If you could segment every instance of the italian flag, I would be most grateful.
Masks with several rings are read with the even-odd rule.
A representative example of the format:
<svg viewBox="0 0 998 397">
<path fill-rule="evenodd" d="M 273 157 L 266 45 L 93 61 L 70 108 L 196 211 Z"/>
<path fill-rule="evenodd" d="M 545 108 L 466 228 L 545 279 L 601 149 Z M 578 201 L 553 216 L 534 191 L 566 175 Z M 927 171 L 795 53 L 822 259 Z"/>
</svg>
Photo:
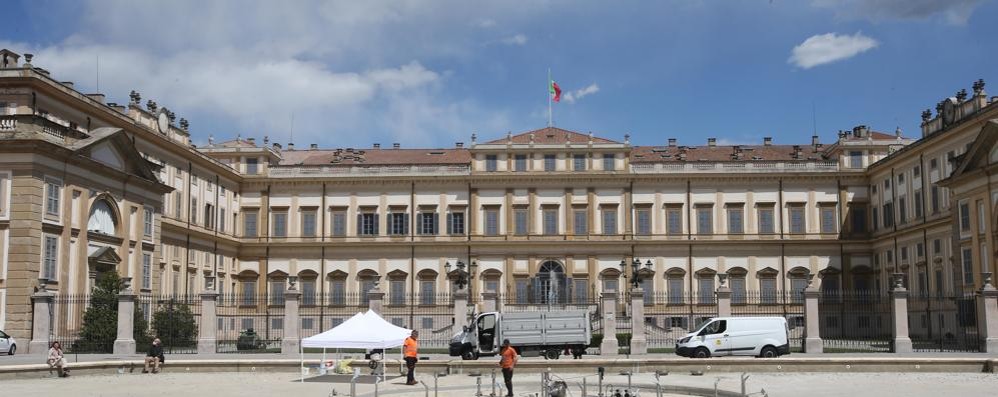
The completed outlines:
<svg viewBox="0 0 998 397">
<path fill-rule="evenodd" d="M 557 83 L 553 80 L 550 80 L 549 89 L 550 94 L 554 97 L 552 97 L 553 102 L 559 102 L 560 100 L 561 90 Z"/>
</svg>

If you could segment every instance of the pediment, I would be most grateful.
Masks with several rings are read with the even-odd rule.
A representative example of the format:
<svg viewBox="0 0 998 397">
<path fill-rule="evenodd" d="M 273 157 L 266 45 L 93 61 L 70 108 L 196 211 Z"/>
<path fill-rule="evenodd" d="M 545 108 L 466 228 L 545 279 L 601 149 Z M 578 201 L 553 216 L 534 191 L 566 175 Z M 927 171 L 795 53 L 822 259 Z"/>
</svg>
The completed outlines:
<svg viewBox="0 0 998 397">
<path fill-rule="evenodd" d="M 982 128 L 976 139 L 972 143 L 967 152 L 962 155 L 959 163 L 955 168 L 953 173 L 948 179 L 956 179 L 960 176 L 973 170 L 985 167 L 997 160 L 998 160 L 998 119 L 994 119 L 987 122 Z"/>
<path fill-rule="evenodd" d="M 125 168 L 125 161 L 117 149 L 109 142 L 105 141 L 94 146 L 90 151 L 90 157 L 95 160 L 117 169 L 128 172 Z"/>
<path fill-rule="evenodd" d="M 126 173 L 136 175 L 146 180 L 159 181 L 151 165 L 135 148 L 132 142 L 121 129 L 104 127 L 91 131 L 90 136 L 75 143 L 72 147 L 76 152 L 97 162 Z"/>
<path fill-rule="evenodd" d="M 113 248 L 104 246 L 105 247 L 91 247 L 94 248 L 88 255 L 88 261 L 109 264 L 116 264 L 120 263 L 121 259 L 117 254 Z"/>
</svg>

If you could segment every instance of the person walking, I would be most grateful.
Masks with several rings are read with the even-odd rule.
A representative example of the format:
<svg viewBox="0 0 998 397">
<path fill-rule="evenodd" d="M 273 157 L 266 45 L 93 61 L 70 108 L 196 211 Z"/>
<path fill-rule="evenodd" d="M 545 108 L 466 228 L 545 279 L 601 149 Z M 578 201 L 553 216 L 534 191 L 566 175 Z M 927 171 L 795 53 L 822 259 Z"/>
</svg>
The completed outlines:
<svg viewBox="0 0 998 397">
<path fill-rule="evenodd" d="M 51 344 L 48 354 L 47 362 L 51 369 L 56 367 L 59 377 L 65 377 L 69 376 L 68 370 L 64 369 L 65 361 L 60 342 L 56 341 Z"/>
<path fill-rule="evenodd" d="M 418 385 L 414 377 L 414 371 L 416 364 L 418 361 L 418 331 L 413 330 L 410 337 L 406 338 L 403 345 L 403 354 L 407 369 L 407 378 L 406 385 Z"/>
<path fill-rule="evenodd" d="M 151 373 L 158 373 L 161 363 L 165 362 L 165 359 L 160 339 L 156 338 L 152 341 L 152 345 L 148 350 L 144 362 L 144 369 L 141 373 L 149 373 L 151 364 L 153 368 Z"/>
<path fill-rule="evenodd" d="M 513 397 L 513 387 L 512 383 L 513 371 L 518 359 L 517 351 L 510 345 L 510 341 L 508 339 L 504 339 L 500 354 L 500 360 L 497 365 L 501 367 L 502 372 L 507 391 L 507 397 Z"/>
</svg>

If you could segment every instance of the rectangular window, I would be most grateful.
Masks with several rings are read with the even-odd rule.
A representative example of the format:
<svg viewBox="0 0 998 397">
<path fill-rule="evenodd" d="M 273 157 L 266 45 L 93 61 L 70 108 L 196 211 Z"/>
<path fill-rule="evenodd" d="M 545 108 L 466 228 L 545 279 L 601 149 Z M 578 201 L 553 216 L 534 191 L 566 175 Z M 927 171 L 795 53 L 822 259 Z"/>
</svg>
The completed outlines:
<svg viewBox="0 0 998 397">
<path fill-rule="evenodd" d="M 515 168 L 514 168 L 516 172 L 523 172 L 527 171 L 527 155 L 516 155 L 515 158 Z"/>
<path fill-rule="evenodd" d="M 712 206 L 698 206 L 696 210 L 697 216 L 697 234 L 712 234 L 713 232 Z"/>
<path fill-rule="evenodd" d="M 529 296 L 528 295 L 528 280 L 524 279 L 515 279 L 515 293 L 516 303 L 523 304 L 528 303 Z"/>
<path fill-rule="evenodd" d="M 498 168 L 498 166 L 497 155 L 486 155 L 486 171 L 491 172 L 496 172 Z"/>
<path fill-rule="evenodd" d="M 805 209 L 804 205 L 792 205 L 789 207 L 790 227 L 790 234 L 802 234 L 806 233 Z"/>
<path fill-rule="evenodd" d="M 977 200 L 976 205 L 978 218 L 977 223 L 978 229 L 978 233 L 981 234 L 985 233 L 986 227 L 986 219 L 985 208 L 984 204 L 982 200 Z"/>
<path fill-rule="evenodd" d="M 743 276 L 741 277 L 731 277 L 729 281 L 730 288 L 731 292 L 731 304 L 744 304 L 747 302 L 746 297 L 746 280 Z"/>
<path fill-rule="evenodd" d="M 274 211 L 272 215 L 272 236 L 277 237 L 287 237 L 287 215 L 288 215 L 286 210 L 282 210 L 280 211 Z"/>
<path fill-rule="evenodd" d="M 971 285 L 974 283 L 974 279 L 972 258 L 972 249 L 969 247 L 963 247 L 962 250 L 962 259 L 963 275 L 964 285 Z"/>
<path fill-rule="evenodd" d="M 829 205 L 820 207 L 819 212 L 820 210 L 821 233 L 829 234 L 837 232 L 836 221 L 836 214 L 835 207 Z"/>
<path fill-rule="evenodd" d="M 899 224 L 903 225 L 907 223 L 907 202 L 905 196 L 900 196 L 898 199 Z"/>
<path fill-rule="evenodd" d="M 173 201 L 175 205 L 174 217 L 178 219 L 182 219 L 182 205 L 183 201 L 181 199 L 181 194 L 179 191 L 175 191 L 173 195 Z"/>
<path fill-rule="evenodd" d="M 256 222 L 258 214 L 256 211 L 243 211 L 243 237 L 257 237 Z"/>
<path fill-rule="evenodd" d="M 654 303 L 654 278 L 649 277 L 641 280 L 641 287 L 644 293 L 643 298 L 643 302 L 646 306 Z"/>
<path fill-rule="evenodd" d="M 358 214 L 358 235 L 363 236 L 375 236 L 379 234 L 378 227 L 379 215 L 376 213 L 368 212 L 364 213 Z"/>
<path fill-rule="evenodd" d="M 668 304 L 684 304 L 684 287 L 685 286 L 684 279 L 680 277 L 668 277 Z"/>
<path fill-rule="evenodd" d="M 969 204 L 965 201 L 959 203 L 960 228 L 961 232 L 969 232 L 971 228 L 971 215 L 969 209 Z"/>
<path fill-rule="evenodd" d="M 586 168 L 586 155 L 582 154 L 577 154 L 573 156 L 573 171 L 584 171 Z"/>
<path fill-rule="evenodd" d="M 851 223 L 851 229 L 853 233 L 865 233 L 867 229 L 866 208 L 855 206 L 850 209 Z"/>
<path fill-rule="evenodd" d="M 618 279 L 614 278 L 603 278 L 603 292 L 612 291 L 619 291 Z"/>
<path fill-rule="evenodd" d="M 433 323 L 433 318 L 431 317 L 422 317 L 422 328 L 431 330 L 434 328 Z"/>
<path fill-rule="evenodd" d="M 8 212 L 7 188 L 8 174 L 0 173 L 0 216 L 6 216 Z"/>
<path fill-rule="evenodd" d="M 256 280 L 247 280 L 241 282 L 242 305 L 254 305 L 256 302 Z M 176 282 L 176 277 L 174 281 Z"/>
<path fill-rule="evenodd" d="M 777 297 L 776 282 L 776 278 L 762 278 L 758 281 L 760 282 L 760 297 L 761 303 L 766 304 L 774 304 L 778 302 Z"/>
<path fill-rule="evenodd" d="M 246 161 L 246 173 L 249 175 L 256 175 L 258 172 L 258 159 L 256 158 L 247 158 Z"/>
<path fill-rule="evenodd" d="M 615 156 L 611 154 L 603 154 L 603 171 L 615 171 L 616 168 L 615 163 Z"/>
<path fill-rule="evenodd" d="M 427 210 L 419 214 L 417 229 L 418 233 L 424 235 L 434 235 L 438 234 L 438 214 L 432 210 Z"/>
<path fill-rule="evenodd" d="M 332 235 L 334 236 L 341 237 L 346 236 L 347 220 L 347 215 L 346 210 L 333 210 L 331 218 L 332 226 Z"/>
<path fill-rule="evenodd" d="M 515 234 L 517 235 L 524 236 L 528 234 L 528 208 L 514 208 L 514 220 Z"/>
<path fill-rule="evenodd" d="M 435 304 L 435 282 L 432 280 L 424 280 L 420 282 L 420 305 L 431 305 Z"/>
<path fill-rule="evenodd" d="M 545 154 L 544 157 L 544 171 L 549 172 L 556 171 L 556 156 L 552 154 Z"/>
<path fill-rule="evenodd" d="M 872 210 L 872 218 L 871 216 L 872 224 L 872 229 L 873 231 L 877 231 L 879 227 L 880 218 L 879 215 L 879 210 L 877 207 L 873 207 Z"/>
<path fill-rule="evenodd" d="M 635 210 L 636 214 L 636 234 L 641 235 L 648 235 L 652 234 L 652 227 L 651 212 L 650 208 L 640 208 Z"/>
<path fill-rule="evenodd" d="M 495 236 L 499 234 L 499 210 L 494 208 L 490 209 L 485 209 L 485 235 L 491 236 Z"/>
<path fill-rule="evenodd" d="M 316 237 L 316 210 L 312 209 L 302 211 L 302 230 L 301 232 L 303 237 Z"/>
<path fill-rule="evenodd" d="M 850 151 L 850 168 L 863 168 L 862 161 L 862 151 Z"/>
<path fill-rule="evenodd" d="M 574 223 L 574 235 L 588 235 L 588 213 L 587 209 L 576 209 L 573 211 Z"/>
<path fill-rule="evenodd" d="M 143 207 L 143 234 L 147 237 L 151 237 L 153 232 L 153 208 L 148 206 Z"/>
<path fill-rule="evenodd" d="M 465 220 L 464 222 L 465 215 L 463 211 L 456 211 L 452 210 L 452 212 L 448 214 L 449 221 L 448 222 L 448 228 L 449 234 L 454 235 L 463 235 L 465 232 Z"/>
<path fill-rule="evenodd" d="M 933 185 L 930 192 L 930 205 L 932 214 L 938 214 L 940 209 L 939 192 L 939 187 L 934 185 Z"/>
<path fill-rule="evenodd" d="M 714 294 L 715 290 L 714 285 L 714 279 L 711 275 L 707 277 L 702 277 L 698 279 L 698 296 L 697 303 L 702 304 L 714 304 Z"/>
<path fill-rule="evenodd" d="M 730 206 L 727 208 L 728 222 L 728 234 L 744 234 L 743 215 L 743 207 L 740 205 L 737 206 Z"/>
<path fill-rule="evenodd" d="M 210 204 L 206 204 L 204 208 L 204 215 L 203 220 L 205 227 L 209 229 L 213 229 L 214 225 L 214 207 Z"/>
<path fill-rule="evenodd" d="M 225 208 L 224 207 L 220 209 L 219 224 L 219 230 L 223 232 L 227 231 L 226 230 L 226 224 L 227 212 Z"/>
<path fill-rule="evenodd" d="M 272 305 L 283 305 L 285 301 L 284 297 L 285 287 L 285 280 L 273 280 L 269 282 L 269 297 L 270 295 L 269 304 Z"/>
<path fill-rule="evenodd" d="M 890 228 L 894 227 L 894 208 L 893 203 L 889 202 L 883 205 L 883 224 L 885 228 Z"/>
<path fill-rule="evenodd" d="M 678 235 L 682 234 L 682 207 L 672 206 L 666 209 L 667 221 L 667 233 L 670 235 Z"/>
<path fill-rule="evenodd" d="M 330 283 L 330 304 L 336 306 L 341 306 L 346 304 L 346 284 L 345 280 L 332 280 Z"/>
<path fill-rule="evenodd" d="M 395 305 L 401 305 L 405 304 L 405 280 L 391 280 L 389 293 L 390 299 L 390 304 Z"/>
<path fill-rule="evenodd" d="M 915 218 L 923 218 L 923 195 L 921 190 L 919 190 L 914 192 L 914 214 Z"/>
<path fill-rule="evenodd" d="M 924 257 L 924 247 L 923 243 L 917 243 L 916 246 L 916 255 L 919 259 Z"/>
<path fill-rule="evenodd" d="M 915 166 L 913 169 L 913 176 L 917 178 L 918 177 L 920 177 L 921 171 L 920 166 Z"/>
<path fill-rule="evenodd" d="M 50 235 L 45 235 L 44 242 L 43 278 L 50 280 L 57 280 L 58 256 L 59 256 L 58 247 L 58 237 Z"/>
<path fill-rule="evenodd" d="M 407 235 L 409 227 L 409 217 L 407 213 L 401 212 L 394 212 L 389 214 L 387 226 L 391 235 Z"/>
<path fill-rule="evenodd" d="M 617 209 L 614 205 L 614 207 L 606 207 L 602 209 L 602 231 L 604 235 L 614 235 L 618 233 L 617 224 Z"/>
<path fill-rule="evenodd" d="M 499 280 L 497 279 L 486 279 L 485 282 L 484 286 L 484 290 L 490 292 L 498 292 L 499 290 Z"/>
<path fill-rule="evenodd" d="M 54 215 L 58 216 L 60 212 L 61 187 L 61 183 L 53 180 L 46 180 L 46 213 L 50 215 Z"/>
<path fill-rule="evenodd" d="M 942 250 L 941 245 L 941 240 L 939 239 L 934 239 L 933 242 L 933 253 L 937 255 L 941 254 Z"/>
<path fill-rule="evenodd" d="M 195 198 L 191 198 L 191 203 L 189 209 L 189 221 L 194 224 L 197 224 L 198 220 L 197 219 L 198 208 L 197 199 Z"/>
<path fill-rule="evenodd" d="M 558 213 L 559 211 L 557 207 L 552 208 L 547 208 L 543 209 L 543 229 L 545 235 L 559 235 L 559 224 Z"/>
<path fill-rule="evenodd" d="M 152 267 L 151 268 L 152 255 L 148 253 L 143 253 L 142 257 L 142 261 L 141 288 L 147 290 L 151 289 L 151 285 Z"/>
</svg>

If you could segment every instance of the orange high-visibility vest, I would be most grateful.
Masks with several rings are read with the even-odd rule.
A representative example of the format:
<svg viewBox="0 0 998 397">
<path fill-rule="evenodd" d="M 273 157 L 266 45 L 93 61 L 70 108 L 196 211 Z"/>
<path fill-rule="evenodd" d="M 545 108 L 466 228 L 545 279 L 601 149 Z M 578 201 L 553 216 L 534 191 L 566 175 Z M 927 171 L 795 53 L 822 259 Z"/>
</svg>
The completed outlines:
<svg viewBox="0 0 998 397">
<path fill-rule="evenodd" d="M 404 357 L 413 357 L 413 358 L 417 357 L 418 342 L 411 337 L 407 337 L 404 342 L 403 349 Z"/>
</svg>

